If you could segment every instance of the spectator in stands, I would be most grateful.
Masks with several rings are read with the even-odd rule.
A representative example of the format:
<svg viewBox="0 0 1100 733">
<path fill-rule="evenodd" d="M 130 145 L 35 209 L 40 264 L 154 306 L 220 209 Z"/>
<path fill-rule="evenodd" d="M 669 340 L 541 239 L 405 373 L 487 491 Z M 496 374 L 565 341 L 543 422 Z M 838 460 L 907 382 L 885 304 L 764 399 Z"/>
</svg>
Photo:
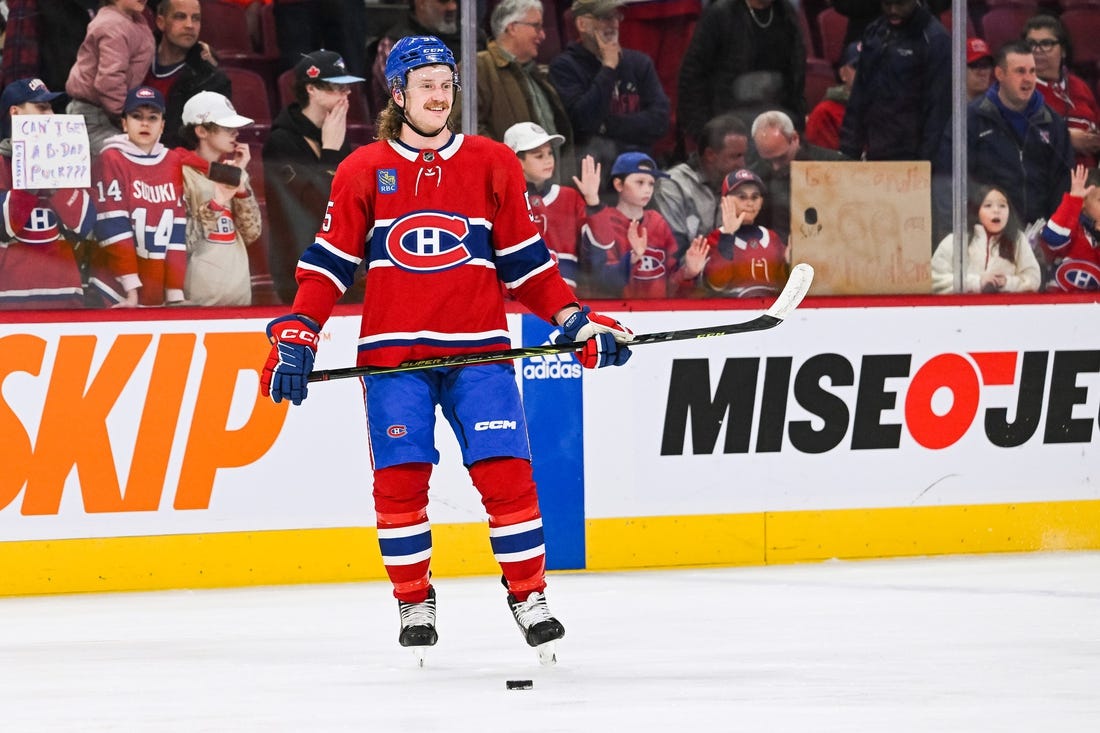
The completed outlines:
<svg viewBox="0 0 1100 733">
<path fill-rule="evenodd" d="M 730 173 L 722 183 L 721 224 L 702 241 L 696 241 L 688 250 L 681 271 L 681 282 L 696 285 L 698 294 L 725 297 L 757 297 L 774 296 L 783 288 L 789 275 L 788 248 L 778 233 L 756 223 L 766 195 L 763 181 L 752 170 L 743 168 Z"/>
<path fill-rule="evenodd" d="M 39 79 L 21 79 L 8 84 L 0 95 L 1 122 L 0 139 L 0 303 L 0 309 L 68 308 L 83 307 L 82 277 L 76 260 L 73 242 L 79 242 L 89 235 L 95 222 L 95 207 L 89 192 L 82 189 L 26 190 L 13 188 L 11 132 L 14 117 L 22 115 L 48 115 L 53 113 L 51 103 L 61 95 L 53 92 Z"/>
<path fill-rule="evenodd" d="M 1042 230 L 1041 239 L 1044 251 L 1052 264 L 1052 278 L 1048 288 L 1071 292 L 1100 290 L 1100 169 L 1089 169 L 1079 163 L 1072 172 L 1069 192 L 1063 195 L 1061 203 Z"/>
<path fill-rule="evenodd" d="M 182 112 L 185 102 L 200 91 L 212 91 L 231 99 L 231 83 L 226 74 L 220 70 L 208 44 L 199 40 L 202 18 L 202 9 L 199 0 L 161 0 L 156 9 L 156 25 L 161 34 L 150 69 L 143 83 L 160 91 L 166 102 L 163 142 L 169 148 L 182 145 L 180 130 L 182 123 Z"/>
<path fill-rule="evenodd" d="M 653 202 L 670 227 L 678 246 L 678 257 L 681 261 L 692 240 L 717 228 L 720 223 L 719 198 L 722 184 L 727 174 L 745 166 L 749 128 L 736 114 L 726 113 L 713 118 L 702 129 L 697 150 L 685 161 L 674 166 L 667 171 L 668 177 L 659 179 Z"/>
<path fill-rule="evenodd" d="M 368 28 L 366 7 L 363 0 L 274 0 L 274 12 L 276 39 L 280 53 L 280 65 L 282 70 L 295 67 L 301 57 L 315 49 L 322 48 L 335 51 L 345 59 L 350 73 L 359 76 L 365 76 L 370 60 L 366 56 L 366 39 L 380 30 Z"/>
<path fill-rule="evenodd" d="M 65 90 L 71 99 L 66 112 L 85 116 L 91 151 L 96 155 L 107 138 L 121 132 L 122 108 L 129 90 L 141 85 L 149 69 L 154 53 L 154 39 L 144 15 L 145 0 L 104 0 L 104 4 L 88 26 L 86 35 L 78 51 L 76 61 L 68 77 Z"/>
<path fill-rule="evenodd" d="M 801 126 L 807 114 L 804 96 L 806 59 L 807 53 L 795 9 L 788 0 L 723 0 L 708 5 L 700 18 L 682 63 L 679 78 L 678 124 L 690 140 L 697 140 L 706 121 L 720 113 L 748 107 L 786 110 Z M 767 97 L 758 96 L 761 89 L 770 89 Z M 747 122 L 753 118 L 751 112 L 743 115 Z"/>
<path fill-rule="evenodd" d="M 557 149 L 558 160 L 555 181 L 569 181 L 576 167 L 572 139 L 572 129 L 568 114 L 546 71 L 538 66 L 535 60 L 545 36 L 543 29 L 543 6 L 541 0 L 503 0 L 494 9 L 490 18 L 493 36 L 486 50 L 477 54 L 478 133 L 501 141 L 505 131 L 520 122 L 534 122 L 553 135 L 561 135 L 564 141 Z"/>
<path fill-rule="evenodd" d="M 219 162 L 241 169 L 240 185 L 215 181 L 190 166 L 183 169 L 185 200 L 188 212 L 187 231 L 188 262 L 184 289 L 186 299 L 194 305 L 240 306 L 251 304 L 251 284 L 247 246 L 260 237 L 262 227 L 259 207 L 245 171 L 250 158 L 249 145 L 237 141 L 238 129 L 253 123 L 251 119 L 238 115 L 229 99 L 214 92 L 200 92 L 186 102 L 183 112 L 183 136 L 186 146 L 211 163 Z"/>
<path fill-rule="evenodd" d="M 938 160 L 951 113 L 951 61 L 950 36 L 939 21 L 917 0 L 881 0 L 882 16 L 870 24 L 865 31 L 855 79 L 840 134 L 840 151 L 853 160 Z"/>
<path fill-rule="evenodd" d="M 848 19 L 844 40 L 844 45 L 861 40 L 864 32 L 868 25 L 882 15 L 881 0 L 828 0 L 833 8 Z M 924 4 L 932 14 L 938 17 L 946 10 L 951 9 L 951 0 L 927 0 Z"/>
<path fill-rule="evenodd" d="M 621 47 L 617 36 L 623 0 L 575 0 L 571 7 L 578 40 L 569 44 L 550 64 L 550 77 L 569 114 L 579 156 L 592 155 L 606 173 L 620 153 L 640 150 L 648 154 L 653 144 L 669 130 L 670 105 L 651 60 L 641 52 Z M 605 180 L 600 190 L 609 190 Z"/>
<path fill-rule="evenodd" d="M 97 193 L 96 247 L 92 256 L 92 275 L 89 281 L 89 295 L 95 294 L 106 304 L 114 306 L 153 306 L 183 304 L 186 264 L 186 209 L 184 205 L 180 157 L 160 142 L 165 125 L 165 99 L 157 89 L 143 86 L 130 90 L 123 108 L 123 134 L 108 138 L 96 164 L 93 179 Z"/>
<path fill-rule="evenodd" d="M 840 150 L 840 130 L 856 74 L 856 69 L 860 52 L 859 41 L 846 45 L 837 73 L 841 84 L 828 88 L 825 96 L 810 113 L 806 125 L 806 139 L 808 143 L 830 150 Z"/>
<path fill-rule="evenodd" d="M 967 63 L 966 90 L 968 101 L 972 101 L 985 94 L 992 82 L 994 59 L 987 43 L 981 38 L 972 37 L 967 39 Z"/>
<path fill-rule="evenodd" d="M 1011 206 L 1006 192 L 997 186 L 978 186 L 970 200 L 968 210 L 968 229 L 972 232 L 967 245 L 962 292 L 971 293 L 1019 292 L 1036 292 L 1040 286 L 1041 272 L 1038 262 Z M 954 278 L 956 258 L 954 251 L 953 234 L 948 234 L 940 243 L 933 254 L 931 265 L 933 294 L 945 294 L 954 292 Z"/>
<path fill-rule="evenodd" d="M 1026 22 L 1022 36 L 1030 45 L 1035 60 L 1038 88 L 1048 106 L 1066 120 L 1077 163 L 1094 168 L 1100 155 L 1100 105 L 1086 81 L 1069 71 L 1068 65 L 1072 58 L 1069 38 L 1060 20 L 1050 15 L 1036 15 Z"/>
<path fill-rule="evenodd" d="M 968 105 L 967 121 L 968 169 L 972 181 L 994 185 L 1006 193 L 1016 215 L 1026 226 L 1050 216 L 1058 206 L 1062 194 L 1069 189 L 1073 154 L 1065 121 L 1045 104 L 1037 86 L 1036 65 L 1029 45 L 1025 40 L 1007 43 L 997 52 L 994 83 L 984 96 Z"/>
<path fill-rule="evenodd" d="M 612 185 L 617 196 L 617 204 L 602 209 L 589 217 L 582 234 L 582 270 L 591 274 L 594 294 L 602 297 L 649 298 L 663 298 L 678 289 L 679 271 L 676 258 L 677 244 L 667 223 L 658 211 L 646 207 L 652 198 L 656 179 L 668 175 L 659 170 L 652 158 L 642 152 L 628 152 L 620 155 L 614 162 L 611 174 Z"/>
<path fill-rule="evenodd" d="M 314 240 L 324 216 L 336 167 L 352 152 L 346 137 L 350 84 L 364 82 L 364 78 L 350 75 L 341 57 L 335 51 L 317 50 L 303 57 L 295 67 L 294 101 L 277 115 L 270 134 L 263 147 L 265 187 L 270 228 L 269 270 L 278 296 L 284 303 L 292 303 L 298 287 L 294 275 L 298 258 Z"/>
<path fill-rule="evenodd" d="M 49 88 L 64 89 L 70 71 L 76 60 L 77 52 L 85 37 L 88 25 L 100 5 L 99 0 L 8 0 L 8 21 L 3 47 L 2 80 L 6 82 L 22 78 L 40 78 Z"/>
<path fill-rule="evenodd" d="M 773 110 L 759 115 L 753 122 L 751 131 L 756 158 L 750 167 L 763 182 L 763 189 L 769 193 L 767 202 L 759 216 L 759 222 L 777 232 L 783 241 L 789 241 L 791 229 L 790 191 L 791 187 L 791 162 L 796 160 L 803 161 L 838 161 L 846 159 L 840 152 L 802 142 L 793 122 L 784 112 Z"/>
<path fill-rule="evenodd" d="M 520 122 L 508 128 L 504 135 L 504 143 L 516 153 L 521 162 L 527 184 L 528 202 L 532 217 L 557 263 L 563 279 L 577 292 L 580 279 L 578 251 L 582 227 L 588 216 L 600 208 L 599 188 L 600 178 L 598 166 L 589 155 L 581 161 L 581 176 L 572 178 L 576 189 L 554 183 L 556 162 L 554 148 L 564 143 L 564 136 L 549 133 L 534 122 Z"/>
<path fill-rule="evenodd" d="M 370 76 L 372 110 L 382 110 L 386 108 L 390 95 L 385 75 L 385 65 L 393 44 L 402 37 L 431 35 L 440 39 L 451 51 L 457 61 L 462 62 L 462 52 L 459 28 L 459 0 L 408 0 L 410 12 L 404 19 L 385 31 L 377 44 Z M 487 40 L 485 33 L 479 27 L 476 32 L 478 51 L 485 49 Z M 452 121 L 458 116 L 456 108 Z"/>
</svg>

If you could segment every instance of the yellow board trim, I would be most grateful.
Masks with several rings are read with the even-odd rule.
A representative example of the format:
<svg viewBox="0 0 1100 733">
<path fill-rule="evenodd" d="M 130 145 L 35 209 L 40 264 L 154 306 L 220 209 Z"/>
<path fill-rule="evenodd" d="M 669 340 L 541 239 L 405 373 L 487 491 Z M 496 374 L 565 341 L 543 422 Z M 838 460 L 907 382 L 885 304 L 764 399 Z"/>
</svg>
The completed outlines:
<svg viewBox="0 0 1100 733">
<path fill-rule="evenodd" d="M 844 559 L 1019 551 L 1100 549 L 1100 500 L 1059 502 L 778 512 L 704 516 L 591 519 L 586 521 L 588 570 L 719 565 L 748 565 Z"/>
<path fill-rule="evenodd" d="M 303 583 L 385 580 L 374 528 L 336 528 L 330 529 L 291 530 L 109 538 L 0 542 L 0 596 L 57 593 L 223 587 Z M 433 572 L 443 576 L 482 575 L 500 572 L 490 549 L 487 526 L 483 523 L 433 526 Z"/>
<path fill-rule="evenodd" d="M 1100 549 L 1100 500 L 983 505 L 776 512 L 695 516 L 594 519 L 586 520 L 587 570 L 745 565 L 900 556 L 1024 551 Z M 337 528 L 86 539 L 0 542 L 0 596 L 37 594 L 385 580 L 374 528 Z M 433 572 L 441 577 L 498 574 L 500 569 L 492 555 L 485 523 L 433 525 Z"/>
</svg>

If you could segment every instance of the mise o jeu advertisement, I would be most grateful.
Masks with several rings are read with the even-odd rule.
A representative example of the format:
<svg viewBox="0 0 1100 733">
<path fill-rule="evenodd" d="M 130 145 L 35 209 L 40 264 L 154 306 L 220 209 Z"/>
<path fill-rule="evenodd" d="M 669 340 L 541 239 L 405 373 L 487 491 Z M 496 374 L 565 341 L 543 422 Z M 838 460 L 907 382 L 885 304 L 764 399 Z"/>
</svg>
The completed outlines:
<svg viewBox="0 0 1100 733">
<path fill-rule="evenodd" d="M 766 332 L 640 346 L 627 367 L 582 373 L 583 408 L 575 407 L 576 365 L 554 359 L 520 365 L 538 471 L 558 470 L 575 480 L 583 451 L 583 482 L 569 481 L 543 494 L 548 514 L 562 501 L 569 532 L 577 529 L 577 503 L 583 495 L 584 518 L 704 515 L 811 509 L 931 506 L 1100 499 L 1095 476 L 1100 398 L 1100 345 L 1095 335 L 1097 304 L 825 308 L 806 303 L 781 326 Z M 0 475 L 0 535 L 4 541 L 373 526 L 369 456 L 359 382 L 351 378 L 313 386 L 302 407 L 277 406 L 257 396 L 259 371 L 268 350 L 261 320 L 0 324 L 0 439 L 6 463 Z M 483 522 L 484 512 L 442 419 L 436 435 L 442 458 L 433 475 L 432 524 Z M 615 313 L 637 333 L 700 327 L 751 318 L 755 311 Z M 358 319 L 342 316 L 331 320 L 322 335 L 318 369 L 352 364 Z M 521 318 L 510 317 L 514 344 L 520 344 Z M 570 422 L 583 409 L 583 430 Z M 533 334 L 540 343 L 553 333 Z"/>
</svg>

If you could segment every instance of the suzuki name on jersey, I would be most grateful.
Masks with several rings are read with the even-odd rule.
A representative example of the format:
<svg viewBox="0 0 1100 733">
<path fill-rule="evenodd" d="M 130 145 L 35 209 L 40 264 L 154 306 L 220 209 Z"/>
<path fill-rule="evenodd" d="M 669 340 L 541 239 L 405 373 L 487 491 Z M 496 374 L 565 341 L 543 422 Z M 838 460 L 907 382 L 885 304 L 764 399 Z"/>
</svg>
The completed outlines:
<svg viewBox="0 0 1100 733">
<path fill-rule="evenodd" d="M 132 181 L 132 194 L 133 198 L 153 203 L 171 203 L 176 201 L 180 198 L 177 193 L 173 182 L 169 182 L 153 185 L 151 185 L 143 181 Z"/>
</svg>

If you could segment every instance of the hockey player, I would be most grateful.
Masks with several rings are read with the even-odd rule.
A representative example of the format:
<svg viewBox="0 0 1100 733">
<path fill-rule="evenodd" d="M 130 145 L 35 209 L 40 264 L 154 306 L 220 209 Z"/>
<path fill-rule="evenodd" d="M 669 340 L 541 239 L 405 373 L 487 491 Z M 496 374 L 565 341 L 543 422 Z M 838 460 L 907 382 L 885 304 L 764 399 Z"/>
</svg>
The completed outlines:
<svg viewBox="0 0 1100 733">
<path fill-rule="evenodd" d="M 82 307 L 84 303 L 82 280 L 72 242 L 78 242 L 90 234 L 95 220 L 95 210 L 90 193 L 84 189 L 15 190 L 12 184 L 12 147 L 10 137 L 14 115 L 52 115 L 51 102 L 62 94 L 50 91 L 40 79 L 19 79 L 6 86 L 0 96 L 0 119 L 3 128 L 0 137 L 0 268 L 0 309 L 65 308 Z"/>
<path fill-rule="evenodd" d="M 388 367 L 410 359 L 492 350 L 509 345 L 500 281 L 531 311 L 560 326 L 566 339 L 586 342 L 579 358 L 587 368 L 624 364 L 632 333 L 616 321 L 578 306 L 531 220 L 520 163 L 510 148 L 486 138 L 452 133 L 447 125 L 459 84 L 453 53 L 435 36 L 410 36 L 397 41 L 385 65 L 391 97 L 379 118 L 379 141 L 356 150 L 337 169 L 326 214 L 316 239 L 300 258 L 296 275 L 299 286 L 291 314 L 272 321 L 266 329 L 273 346 L 261 377 L 261 393 L 297 405 L 305 398 L 320 331 L 361 262 L 367 270 L 357 364 Z M 430 580 L 431 535 L 427 513 L 429 476 L 439 456 L 434 444 L 434 415 L 438 404 L 458 439 L 464 461 L 488 515 L 490 544 L 503 572 L 509 606 L 527 644 L 540 648 L 540 659 L 565 630 L 547 607 L 543 533 L 524 417 L 511 361 L 461 368 L 441 368 L 363 377 L 379 545 L 401 614 L 400 645 L 422 649 L 436 643 L 436 594 Z M 511 427 L 499 430 L 473 430 L 473 424 L 494 420 Z"/>
<path fill-rule="evenodd" d="M 98 195 L 96 232 L 99 245 L 93 257 L 93 271 L 89 286 L 109 304 L 150 306 L 180 304 L 184 301 L 184 279 L 186 268 L 186 211 L 183 201 L 183 183 L 180 156 L 184 150 L 170 151 L 159 142 L 165 126 L 165 99 L 155 88 L 142 86 L 129 91 L 124 105 L 122 123 L 125 133 L 107 138 L 96 168 L 95 187 Z"/>
</svg>

